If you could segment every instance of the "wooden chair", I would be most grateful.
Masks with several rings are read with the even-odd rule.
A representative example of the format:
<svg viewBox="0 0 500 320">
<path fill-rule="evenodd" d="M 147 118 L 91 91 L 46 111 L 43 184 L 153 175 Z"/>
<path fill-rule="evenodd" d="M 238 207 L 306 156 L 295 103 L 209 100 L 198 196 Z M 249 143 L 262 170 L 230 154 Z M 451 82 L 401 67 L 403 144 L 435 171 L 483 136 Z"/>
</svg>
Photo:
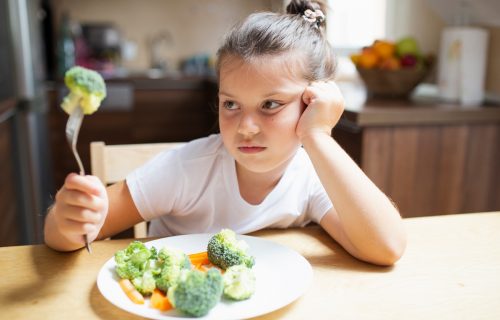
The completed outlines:
<svg viewBox="0 0 500 320">
<path fill-rule="evenodd" d="M 162 143 L 140 144 L 107 145 L 103 142 L 98 142 L 91 142 L 90 146 L 91 166 L 91 174 L 96 176 L 106 185 L 112 184 L 119 181 L 124 180 L 128 173 L 140 166 L 154 156 L 162 151 L 179 147 L 185 143 Z M 147 222 L 142 222 L 134 226 L 134 238 L 142 238 L 147 236 Z"/>
</svg>

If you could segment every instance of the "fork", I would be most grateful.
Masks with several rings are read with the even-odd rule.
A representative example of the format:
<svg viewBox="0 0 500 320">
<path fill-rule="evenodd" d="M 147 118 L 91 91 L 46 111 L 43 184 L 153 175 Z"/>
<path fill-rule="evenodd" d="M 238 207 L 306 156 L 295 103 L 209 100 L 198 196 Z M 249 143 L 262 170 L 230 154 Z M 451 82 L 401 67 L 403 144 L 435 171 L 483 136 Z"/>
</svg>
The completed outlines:
<svg viewBox="0 0 500 320">
<path fill-rule="evenodd" d="M 65 131 L 66 135 L 66 138 L 75 158 L 79 167 L 80 172 L 78 173 L 81 175 L 85 175 L 85 171 L 81 160 L 76 147 L 77 143 L 78 136 L 84 115 L 81 107 L 77 105 L 71 113 L 69 117 L 67 122 Z M 88 252 L 92 253 L 90 245 L 88 241 L 87 235 L 84 235 L 85 246 Z"/>
</svg>

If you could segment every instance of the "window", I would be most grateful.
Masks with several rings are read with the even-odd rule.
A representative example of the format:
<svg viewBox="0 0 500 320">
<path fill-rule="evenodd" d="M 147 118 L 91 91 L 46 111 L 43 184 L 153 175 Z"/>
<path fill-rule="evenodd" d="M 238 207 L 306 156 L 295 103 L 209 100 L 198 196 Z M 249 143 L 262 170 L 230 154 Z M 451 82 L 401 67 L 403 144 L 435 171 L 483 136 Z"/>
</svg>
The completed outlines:
<svg viewBox="0 0 500 320">
<path fill-rule="evenodd" d="M 339 55 L 348 55 L 358 50 L 362 47 L 370 44 L 376 39 L 387 38 L 386 17 L 386 7 L 388 0 L 328 0 L 329 9 L 327 23 L 327 32 L 329 40 Z"/>
<path fill-rule="evenodd" d="M 375 39 L 391 39 L 393 26 L 390 24 L 393 20 L 395 5 L 397 0 L 328 0 L 329 10 L 327 14 L 327 36 L 334 49 L 337 59 L 337 67 L 336 78 L 337 82 L 343 89 L 346 100 L 349 100 L 348 92 L 355 91 L 352 87 L 354 84 L 358 89 L 362 87 L 362 83 L 356 70 L 354 65 L 349 58 L 350 55 L 357 52 L 364 46 L 371 45 Z"/>
</svg>

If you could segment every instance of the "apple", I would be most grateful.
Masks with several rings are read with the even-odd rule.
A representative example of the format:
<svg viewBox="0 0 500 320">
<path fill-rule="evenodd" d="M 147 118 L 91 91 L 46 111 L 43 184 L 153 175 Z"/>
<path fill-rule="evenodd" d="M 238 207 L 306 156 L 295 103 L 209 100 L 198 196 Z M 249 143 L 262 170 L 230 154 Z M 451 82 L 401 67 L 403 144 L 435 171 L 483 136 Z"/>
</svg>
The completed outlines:
<svg viewBox="0 0 500 320">
<path fill-rule="evenodd" d="M 403 57 L 403 56 L 408 55 L 419 56 L 420 54 L 420 50 L 417 42 L 415 38 L 411 37 L 407 37 L 400 39 L 396 44 L 396 52 L 398 56 Z"/>
<path fill-rule="evenodd" d="M 418 59 L 416 55 L 412 54 L 406 54 L 401 57 L 400 61 L 403 68 L 411 68 L 416 66 L 418 62 Z"/>
</svg>

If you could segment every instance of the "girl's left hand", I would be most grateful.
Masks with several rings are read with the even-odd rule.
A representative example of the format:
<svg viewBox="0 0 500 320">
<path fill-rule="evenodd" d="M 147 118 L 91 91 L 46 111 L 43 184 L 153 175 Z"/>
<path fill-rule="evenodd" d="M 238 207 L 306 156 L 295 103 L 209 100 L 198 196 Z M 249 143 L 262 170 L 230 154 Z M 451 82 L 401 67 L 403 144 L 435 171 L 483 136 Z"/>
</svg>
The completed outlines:
<svg viewBox="0 0 500 320">
<path fill-rule="evenodd" d="M 332 81 L 320 81 L 314 82 L 307 87 L 302 95 L 302 99 L 306 107 L 300 118 L 296 128 L 296 133 L 300 140 L 312 134 L 320 133 L 324 133 L 330 136 L 333 128 L 339 120 L 344 108 L 344 99 L 337 85 Z"/>
</svg>

